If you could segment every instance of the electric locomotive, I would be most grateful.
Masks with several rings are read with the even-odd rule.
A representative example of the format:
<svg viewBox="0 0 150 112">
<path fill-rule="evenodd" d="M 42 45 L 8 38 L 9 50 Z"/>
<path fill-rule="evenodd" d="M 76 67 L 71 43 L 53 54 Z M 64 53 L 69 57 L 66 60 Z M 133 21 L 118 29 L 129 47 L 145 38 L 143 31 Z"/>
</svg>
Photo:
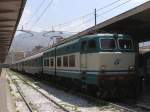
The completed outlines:
<svg viewBox="0 0 150 112">
<path fill-rule="evenodd" d="M 72 82 L 79 87 L 81 87 L 85 89 L 89 89 L 93 91 L 93 89 L 99 91 L 98 94 L 99 94 L 105 97 L 106 96 L 111 94 L 113 95 L 120 92 L 125 93 L 128 91 L 134 90 L 135 74 L 135 50 L 133 42 L 130 36 L 126 35 L 118 34 L 119 35 L 113 34 L 98 34 L 94 35 L 88 35 L 57 46 L 54 48 L 50 49 L 46 52 L 44 53 L 43 57 L 43 61 L 45 61 L 45 65 L 43 65 L 43 71 L 44 73 L 52 76 L 61 77 L 63 81 L 63 83 L 65 83 L 70 86 Z M 130 89 L 131 85 L 132 86 L 134 87 Z M 50 64 L 46 64 L 46 60 L 48 63 Z"/>
<path fill-rule="evenodd" d="M 58 44 L 44 52 L 37 57 L 43 61 L 39 61 L 38 67 L 34 66 L 40 70 L 36 73 L 37 75 L 39 71 L 39 76 L 42 73 L 49 77 L 53 79 L 60 79 L 58 83 L 62 82 L 68 86 L 76 85 L 78 87 L 82 89 L 89 90 L 89 89 L 93 92 L 97 91 L 97 94 L 104 97 L 110 95 L 112 96 L 121 93 L 126 93 L 133 90 L 136 75 L 135 74 L 136 69 L 135 68 L 135 58 L 136 56 L 134 44 L 130 36 L 121 34 L 96 34 L 94 35 L 87 35 L 82 37 L 78 37 L 68 42 L 64 42 L 63 44 Z M 30 69 L 30 73 L 34 74 L 33 69 L 33 65 L 37 64 L 36 56 L 31 56 L 33 57 L 25 59 L 22 63 L 23 70 L 27 72 L 27 68 Z M 25 67 L 25 65 L 28 66 L 29 67 Z M 30 66 L 27 65 L 30 64 Z"/>
</svg>

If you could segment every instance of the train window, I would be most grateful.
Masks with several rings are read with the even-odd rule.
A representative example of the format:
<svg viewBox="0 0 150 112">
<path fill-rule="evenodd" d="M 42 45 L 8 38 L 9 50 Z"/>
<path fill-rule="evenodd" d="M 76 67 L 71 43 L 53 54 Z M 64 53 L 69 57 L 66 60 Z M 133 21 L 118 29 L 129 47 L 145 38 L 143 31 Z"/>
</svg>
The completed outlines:
<svg viewBox="0 0 150 112">
<path fill-rule="evenodd" d="M 49 59 L 44 59 L 44 66 L 49 66 Z"/>
<path fill-rule="evenodd" d="M 50 59 L 50 64 L 52 68 L 54 65 L 54 59 Z"/>
<path fill-rule="evenodd" d="M 63 59 L 63 65 L 64 67 L 68 67 L 68 56 L 64 56 Z"/>
<path fill-rule="evenodd" d="M 81 49 L 82 51 L 86 51 L 87 49 L 87 41 L 83 41 L 81 44 Z"/>
<path fill-rule="evenodd" d="M 69 67 L 75 67 L 75 55 L 70 55 L 69 58 Z"/>
<path fill-rule="evenodd" d="M 57 60 L 57 66 L 60 67 L 61 65 L 61 57 L 58 57 Z"/>
<path fill-rule="evenodd" d="M 97 48 L 96 47 L 96 41 L 94 40 L 89 40 L 88 43 L 88 48 L 93 49 Z"/>
<path fill-rule="evenodd" d="M 46 65 L 49 66 L 49 59 L 46 60 Z"/>
<path fill-rule="evenodd" d="M 113 39 L 100 39 L 101 47 L 102 49 L 107 50 L 114 50 L 116 47 L 115 40 Z"/>
<path fill-rule="evenodd" d="M 75 44 L 73 44 L 72 47 L 73 50 L 76 49 L 77 45 Z"/>
<path fill-rule="evenodd" d="M 44 59 L 44 66 L 46 66 L 46 59 Z"/>
<path fill-rule="evenodd" d="M 131 39 L 118 39 L 119 48 L 123 50 L 129 50 L 133 49 L 133 45 Z"/>
</svg>

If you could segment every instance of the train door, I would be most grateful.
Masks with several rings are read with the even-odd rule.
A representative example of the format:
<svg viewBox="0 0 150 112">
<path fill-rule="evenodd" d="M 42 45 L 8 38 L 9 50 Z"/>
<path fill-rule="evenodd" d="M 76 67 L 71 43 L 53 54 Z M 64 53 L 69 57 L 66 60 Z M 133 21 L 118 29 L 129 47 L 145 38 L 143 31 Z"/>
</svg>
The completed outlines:
<svg viewBox="0 0 150 112">
<path fill-rule="evenodd" d="M 80 59 L 80 69 L 82 73 L 84 72 L 85 73 L 87 69 L 87 52 L 86 54 L 87 48 L 87 42 L 88 41 L 85 40 L 81 41 L 81 46 Z"/>
</svg>

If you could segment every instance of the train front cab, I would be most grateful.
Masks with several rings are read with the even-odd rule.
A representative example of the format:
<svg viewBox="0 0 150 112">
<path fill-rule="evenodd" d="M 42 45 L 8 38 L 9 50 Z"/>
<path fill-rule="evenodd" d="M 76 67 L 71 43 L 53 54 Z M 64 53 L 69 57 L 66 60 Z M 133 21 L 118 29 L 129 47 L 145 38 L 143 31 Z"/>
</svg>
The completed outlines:
<svg viewBox="0 0 150 112">
<path fill-rule="evenodd" d="M 81 41 L 81 69 L 83 77 L 83 79 L 87 84 L 91 85 L 95 85 L 99 86 L 99 88 L 107 89 L 111 91 L 113 91 L 112 89 L 117 86 L 121 88 L 126 87 L 130 87 L 132 82 L 134 82 L 135 72 L 135 56 L 134 45 L 130 37 L 126 35 L 100 35 L 95 38 L 83 39 Z"/>
</svg>

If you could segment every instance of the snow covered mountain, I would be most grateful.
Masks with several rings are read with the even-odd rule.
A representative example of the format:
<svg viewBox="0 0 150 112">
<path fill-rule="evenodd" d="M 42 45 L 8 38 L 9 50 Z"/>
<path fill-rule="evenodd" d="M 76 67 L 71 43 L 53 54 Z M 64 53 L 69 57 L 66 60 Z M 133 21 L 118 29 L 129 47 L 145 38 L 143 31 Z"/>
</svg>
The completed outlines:
<svg viewBox="0 0 150 112">
<path fill-rule="evenodd" d="M 45 31 L 41 32 L 30 32 L 34 35 L 32 35 L 28 33 L 21 33 L 15 36 L 15 38 L 13 40 L 10 50 L 19 50 L 27 52 L 25 51 L 30 51 L 36 46 L 40 46 L 38 45 L 45 47 L 49 46 L 50 42 L 51 44 L 52 42 L 50 38 L 54 36 L 60 36 L 64 38 L 65 38 L 72 35 L 72 34 L 65 32 L 50 32 L 48 33 Z"/>
</svg>

